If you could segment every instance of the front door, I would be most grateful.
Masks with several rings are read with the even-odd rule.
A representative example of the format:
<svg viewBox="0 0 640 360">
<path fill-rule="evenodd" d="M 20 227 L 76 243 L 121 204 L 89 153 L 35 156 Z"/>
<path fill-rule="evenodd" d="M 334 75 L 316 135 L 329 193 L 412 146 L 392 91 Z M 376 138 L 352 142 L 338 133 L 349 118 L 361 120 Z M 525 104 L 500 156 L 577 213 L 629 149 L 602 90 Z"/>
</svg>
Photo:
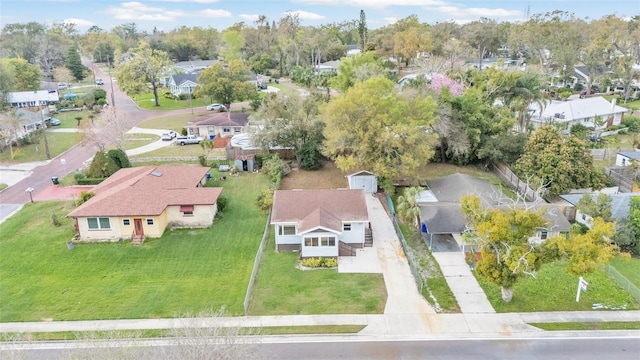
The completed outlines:
<svg viewBox="0 0 640 360">
<path fill-rule="evenodd" d="M 142 221 L 143 220 L 139 218 L 135 218 L 134 221 L 135 234 L 136 236 L 140 236 L 144 235 Z"/>
</svg>

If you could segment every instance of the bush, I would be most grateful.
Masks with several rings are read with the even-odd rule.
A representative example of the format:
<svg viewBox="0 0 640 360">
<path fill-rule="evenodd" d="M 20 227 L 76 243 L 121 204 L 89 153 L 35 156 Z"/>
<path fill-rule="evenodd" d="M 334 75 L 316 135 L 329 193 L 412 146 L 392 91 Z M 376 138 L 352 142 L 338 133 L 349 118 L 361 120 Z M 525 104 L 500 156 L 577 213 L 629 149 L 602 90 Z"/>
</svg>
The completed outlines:
<svg viewBox="0 0 640 360">
<path fill-rule="evenodd" d="M 269 177 L 271 181 L 275 188 L 279 188 L 280 180 L 286 175 L 290 172 L 290 168 L 288 164 L 281 159 L 277 154 L 272 154 L 263 160 L 262 168 L 264 173 Z"/>
<path fill-rule="evenodd" d="M 82 178 L 76 180 L 77 185 L 95 185 L 99 184 L 107 178 Z"/>
<path fill-rule="evenodd" d="M 272 206 L 273 202 L 273 191 L 269 189 L 264 189 L 258 196 L 256 202 L 257 206 L 262 210 L 266 211 L 267 210 Z"/>
<path fill-rule="evenodd" d="M 201 166 L 206 167 L 207 165 L 207 156 L 205 155 L 199 155 L 198 157 L 198 161 Z"/>
<path fill-rule="evenodd" d="M 332 268 L 338 266 L 338 261 L 334 258 L 312 257 L 310 258 L 306 258 L 301 260 L 300 262 L 302 266 L 313 268 L 318 268 L 322 267 L 327 268 Z"/>
<path fill-rule="evenodd" d="M 174 95 L 170 92 L 165 92 L 163 95 L 164 98 L 173 100 L 175 99 Z"/>
<path fill-rule="evenodd" d="M 221 194 L 218 198 L 217 201 L 217 208 L 218 212 L 223 212 L 227 207 L 228 202 L 228 198 L 226 196 Z"/>
<path fill-rule="evenodd" d="M 128 157 L 124 151 L 120 149 L 113 149 L 108 151 L 107 156 L 112 159 L 113 159 L 116 164 L 119 168 L 127 168 L 131 167 L 130 161 L 129 161 Z"/>
<path fill-rule="evenodd" d="M 76 206 L 80 206 L 81 205 L 87 201 L 95 195 L 94 193 L 84 191 L 80 193 L 80 197 L 76 202 Z"/>
</svg>

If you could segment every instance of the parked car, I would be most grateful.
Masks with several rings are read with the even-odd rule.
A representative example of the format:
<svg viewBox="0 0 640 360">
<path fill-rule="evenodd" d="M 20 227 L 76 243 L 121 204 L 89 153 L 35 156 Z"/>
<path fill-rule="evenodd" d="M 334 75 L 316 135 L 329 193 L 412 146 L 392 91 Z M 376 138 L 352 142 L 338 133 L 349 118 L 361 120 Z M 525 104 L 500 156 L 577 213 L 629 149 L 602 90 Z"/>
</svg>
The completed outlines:
<svg viewBox="0 0 640 360">
<path fill-rule="evenodd" d="M 583 97 L 587 95 L 587 89 L 584 89 L 580 92 L 580 96 Z M 591 95 L 595 94 L 595 89 L 591 88 L 590 92 L 588 93 Z"/>
<path fill-rule="evenodd" d="M 62 123 L 61 122 L 59 119 L 55 118 L 51 118 L 49 121 L 50 125 L 53 126 L 58 126 Z"/>
<path fill-rule="evenodd" d="M 57 84 L 58 90 L 63 90 L 68 88 L 69 87 L 67 83 L 61 82 Z"/>
<path fill-rule="evenodd" d="M 268 85 L 267 84 L 262 82 L 258 82 L 257 84 L 257 88 L 260 90 L 264 90 L 268 89 Z"/>
<path fill-rule="evenodd" d="M 206 107 L 206 109 L 210 111 L 218 111 L 224 106 L 220 104 L 211 104 Z"/>
<path fill-rule="evenodd" d="M 96 80 L 96 85 L 100 85 L 99 86 L 104 84 L 103 80 L 99 78 L 97 79 Z"/>
<path fill-rule="evenodd" d="M 199 144 L 203 139 L 202 137 L 198 137 L 194 135 L 189 135 L 185 136 L 177 136 L 176 141 L 179 145 L 183 146 L 187 144 Z"/>
<path fill-rule="evenodd" d="M 161 140 L 166 141 L 170 141 L 177 137 L 177 133 L 173 131 L 168 131 L 170 132 L 166 132 L 162 133 L 161 138 Z"/>
</svg>

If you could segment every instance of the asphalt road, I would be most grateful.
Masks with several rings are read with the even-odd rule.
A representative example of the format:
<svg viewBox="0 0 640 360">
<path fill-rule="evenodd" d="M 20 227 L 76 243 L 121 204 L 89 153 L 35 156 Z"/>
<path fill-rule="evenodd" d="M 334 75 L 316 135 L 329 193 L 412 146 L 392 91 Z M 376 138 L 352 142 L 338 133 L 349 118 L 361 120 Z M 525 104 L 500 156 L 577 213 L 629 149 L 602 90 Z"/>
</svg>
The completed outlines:
<svg viewBox="0 0 640 360">
<path fill-rule="evenodd" d="M 609 359 L 624 360 L 628 359 L 638 360 L 640 352 L 640 338 L 597 337 L 517 339 L 474 339 L 371 341 L 322 341 L 321 337 L 315 340 L 311 334 L 309 341 L 295 342 L 280 341 L 270 342 L 266 337 L 264 343 L 254 345 L 248 344 L 241 345 L 241 353 L 237 353 L 232 350 L 227 352 L 235 355 L 226 358 L 278 359 L 365 359 L 369 360 L 382 359 L 472 359 L 476 360 L 499 359 L 537 360 L 542 359 L 565 359 L 596 360 Z M 154 346 L 130 349 L 118 347 L 112 342 L 109 347 L 95 347 L 82 349 L 69 342 L 62 343 L 52 342 L 34 344 L 36 348 L 17 351 L 0 351 L 0 357 L 37 360 L 44 359 L 79 358 L 106 359 L 110 358 L 161 359 L 180 358 L 184 359 L 201 358 L 221 358 L 220 347 L 207 349 L 197 342 L 190 343 L 189 350 L 179 350 L 175 347 L 166 345 L 166 340 L 153 340 Z"/>
</svg>

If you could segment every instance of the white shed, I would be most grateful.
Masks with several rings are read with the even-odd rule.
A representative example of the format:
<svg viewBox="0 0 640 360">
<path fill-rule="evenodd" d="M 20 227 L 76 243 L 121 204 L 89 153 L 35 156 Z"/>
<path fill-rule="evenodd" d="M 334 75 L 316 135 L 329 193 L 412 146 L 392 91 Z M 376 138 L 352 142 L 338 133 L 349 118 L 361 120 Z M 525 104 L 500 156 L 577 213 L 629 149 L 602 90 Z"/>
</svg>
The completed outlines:
<svg viewBox="0 0 640 360">
<path fill-rule="evenodd" d="M 632 161 L 636 161 L 640 162 L 640 151 L 636 151 L 632 152 L 618 152 L 616 156 L 616 166 L 627 166 L 631 165 Z"/>
<path fill-rule="evenodd" d="M 347 176 L 349 187 L 349 189 L 363 189 L 367 193 L 376 193 L 378 188 L 376 175 L 367 171 L 360 171 L 355 173 L 354 173 Z"/>
</svg>

